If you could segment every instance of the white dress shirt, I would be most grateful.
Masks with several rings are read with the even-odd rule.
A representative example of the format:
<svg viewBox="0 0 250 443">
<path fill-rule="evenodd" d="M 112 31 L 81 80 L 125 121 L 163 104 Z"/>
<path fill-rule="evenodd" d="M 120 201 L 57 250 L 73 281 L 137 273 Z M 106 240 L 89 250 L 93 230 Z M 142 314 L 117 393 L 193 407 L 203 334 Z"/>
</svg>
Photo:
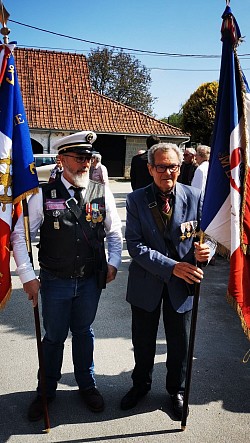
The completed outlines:
<svg viewBox="0 0 250 443">
<path fill-rule="evenodd" d="M 104 221 L 104 226 L 108 248 L 108 263 L 118 269 L 121 261 L 122 244 L 121 221 L 116 208 L 114 197 L 108 186 L 105 186 L 105 197 L 106 217 Z M 23 215 L 21 215 L 16 224 L 14 230 L 11 235 L 11 241 L 13 249 L 14 258 L 17 266 L 16 270 L 23 284 L 36 278 L 27 250 L 25 236 Z M 32 241 L 34 240 L 44 219 L 42 190 L 39 189 L 39 193 L 31 196 L 28 202 L 30 235 Z M 74 189 L 69 189 L 72 185 L 62 175 L 61 179 L 71 196 L 73 197 L 74 193 Z M 82 193 L 83 199 L 87 189 L 83 189 Z"/>
<path fill-rule="evenodd" d="M 209 165 L 209 162 L 207 161 L 203 161 L 197 168 L 195 171 L 194 176 L 190 185 L 200 189 L 201 189 L 203 195 L 205 191 L 205 189 Z"/>
</svg>

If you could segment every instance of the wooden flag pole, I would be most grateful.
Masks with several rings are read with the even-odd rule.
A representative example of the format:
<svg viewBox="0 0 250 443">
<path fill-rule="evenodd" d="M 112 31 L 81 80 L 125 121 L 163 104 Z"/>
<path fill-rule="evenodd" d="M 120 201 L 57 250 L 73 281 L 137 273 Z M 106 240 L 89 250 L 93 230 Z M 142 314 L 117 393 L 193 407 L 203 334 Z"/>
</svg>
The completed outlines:
<svg viewBox="0 0 250 443">
<path fill-rule="evenodd" d="M 45 372 L 44 363 L 43 352 L 42 347 L 40 322 L 38 304 L 34 308 L 34 315 L 36 334 L 37 347 L 39 366 L 39 375 L 41 384 L 41 388 L 42 400 L 44 416 L 45 432 L 49 433 L 50 429 L 50 423 L 49 419 L 46 392 Z M 29 227 L 29 221 L 28 206 L 26 198 L 22 200 L 24 221 L 24 225 L 26 241 L 28 251 L 31 262 L 33 267 L 33 257 L 31 243 Z"/>
</svg>

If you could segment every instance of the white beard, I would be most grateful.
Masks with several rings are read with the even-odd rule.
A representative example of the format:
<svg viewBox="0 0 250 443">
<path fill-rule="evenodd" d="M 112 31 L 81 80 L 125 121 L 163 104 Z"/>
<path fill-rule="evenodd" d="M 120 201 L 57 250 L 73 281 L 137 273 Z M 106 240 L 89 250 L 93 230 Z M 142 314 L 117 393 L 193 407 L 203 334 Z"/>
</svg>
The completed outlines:
<svg viewBox="0 0 250 443">
<path fill-rule="evenodd" d="M 74 180 L 74 185 L 77 187 L 87 188 L 89 181 L 89 173 L 85 173 L 84 175 L 79 175 L 72 177 L 72 180 Z"/>
<path fill-rule="evenodd" d="M 87 169 L 83 172 L 75 173 L 74 174 L 71 170 L 71 169 L 66 166 L 65 169 L 67 172 L 67 179 L 72 185 L 76 187 L 80 187 L 87 188 L 89 181 L 89 169 L 85 168 Z"/>
</svg>

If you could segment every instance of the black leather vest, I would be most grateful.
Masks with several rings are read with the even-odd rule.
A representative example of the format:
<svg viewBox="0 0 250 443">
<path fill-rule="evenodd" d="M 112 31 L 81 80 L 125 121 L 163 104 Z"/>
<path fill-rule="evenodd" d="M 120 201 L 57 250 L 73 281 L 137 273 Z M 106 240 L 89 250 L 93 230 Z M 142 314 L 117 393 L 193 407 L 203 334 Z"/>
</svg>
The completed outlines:
<svg viewBox="0 0 250 443">
<path fill-rule="evenodd" d="M 88 277 L 94 274 L 96 269 L 105 254 L 104 249 L 104 240 L 105 234 L 103 224 L 105 216 L 105 202 L 104 193 L 105 187 L 101 184 L 90 181 L 87 189 L 82 208 L 82 217 L 83 227 L 79 222 L 76 217 L 66 205 L 66 200 L 72 198 L 60 179 L 42 186 L 43 198 L 43 202 L 44 220 L 40 228 L 40 237 L 39 252 L 38 256 L 40 267 L 47 270 L 59 278 L 68 278 L 80 276 L 84 276 Z M 86 203 L 92 204 L 96 202 L 101 213 L 101 221 L 94 223 L 86 220 Z"/>
</svg>

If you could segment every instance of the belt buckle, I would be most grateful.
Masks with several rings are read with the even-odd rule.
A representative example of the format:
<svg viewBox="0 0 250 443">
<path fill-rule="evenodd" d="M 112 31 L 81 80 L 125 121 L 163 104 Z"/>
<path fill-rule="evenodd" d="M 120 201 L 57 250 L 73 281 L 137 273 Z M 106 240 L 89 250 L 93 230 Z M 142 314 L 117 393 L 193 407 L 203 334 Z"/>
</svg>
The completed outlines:
<svg viewBox="0 0 250 443">
<path fill-rule="evenodd" d="M 74 197 L 70 197 L 69 199 L 65 201 L 65 203 L 68 209 L 70 209 L 71 205 L 70 207 L 70 202 L 73 201 L 77 204 L 78 203 L 76 199 Z"/>
</svg>

